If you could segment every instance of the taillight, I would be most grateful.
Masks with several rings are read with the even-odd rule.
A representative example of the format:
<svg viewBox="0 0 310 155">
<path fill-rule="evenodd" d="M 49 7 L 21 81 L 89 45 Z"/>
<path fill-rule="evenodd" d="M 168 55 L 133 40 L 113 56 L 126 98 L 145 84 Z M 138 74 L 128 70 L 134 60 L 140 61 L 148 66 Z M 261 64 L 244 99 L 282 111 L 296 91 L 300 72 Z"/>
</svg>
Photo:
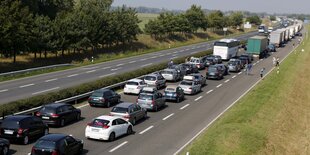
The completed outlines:
<svg viewBox="0 0 310 155">
<path fill-rule="evenodd" d="M 102 102 L 105 102 L 105 99 L 103 98 L 99 100 Z"/>
<path fill-rule="evenodd" d="M 51 116 L 53 118 L 58 118 L 60 116 L 58 114 L 52 113 Z"/>
<path fill-rule="evenodd" d="M 137 89 L 141 89 L 141 87 L 139 86 L 137 86 Z"/>
<path fill-rule="evenodd" d="M 106 129 L 107 129 L 111 126 L 106 125 L 101 126 Z"/>
<path fill-rule="evenodd" d="M 58 151 L 54 150 L 52 151 L 52 155 L 59 155 Z"/>
<path fill-rule="evenodd" d="M 191 88 L 187 88 L 191 90 L 193 88 L 189 87 Z"/>
<path fill-rule="evenodd" d="M 123 116 L 124 118 L 129 119 L 130 117 L 130 116 L 127 112 L 127 114 Z"/>
<path fill-rule="evenodd" d="M 31 152 L 33 154 L 35 154 L 35 148 L 33 146 Z"/>
<path fill-rule="evenodd" d="M 21 135 L 25 130 L 26 132 L 26 129 L 19 128 L 17 132 L 17 134 Z"/>
<path fill-rule="evenodd" d="M 152 104 L 154 105 L 155 104 L 155 100 L 152 100 Z"/>
<path fill-rule="evenodd" d="M 37 117 L 41 116 L 41 113 L 39 112 L 37 112 L 36 115 L 37 116 L 39 116 Z"/>
</svg>

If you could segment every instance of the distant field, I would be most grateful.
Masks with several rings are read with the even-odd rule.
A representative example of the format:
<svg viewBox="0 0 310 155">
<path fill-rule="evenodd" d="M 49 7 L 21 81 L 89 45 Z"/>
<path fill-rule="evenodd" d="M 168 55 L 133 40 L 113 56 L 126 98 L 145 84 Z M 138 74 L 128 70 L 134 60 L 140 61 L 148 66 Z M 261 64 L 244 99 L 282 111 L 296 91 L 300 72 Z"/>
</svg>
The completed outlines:
<svg viewBox="0 0 310 155">
<path fill-rule="evenodd" d="M 155 14 L 143 13 L 138 13 L 138 18 L 142 21 L 139 23 L 139 27 L 143 30 L 144 30 L 145 24 L 148 23 L 149 20 L 154 19 L 159 16 L 159 14 Z"/>
</svg>

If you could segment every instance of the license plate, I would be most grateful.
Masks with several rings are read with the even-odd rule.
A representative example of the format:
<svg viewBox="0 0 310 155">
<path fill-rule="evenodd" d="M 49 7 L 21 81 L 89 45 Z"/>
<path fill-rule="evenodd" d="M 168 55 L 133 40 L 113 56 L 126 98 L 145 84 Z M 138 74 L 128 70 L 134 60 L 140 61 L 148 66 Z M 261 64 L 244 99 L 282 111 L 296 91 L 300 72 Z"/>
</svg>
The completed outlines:
<svg viewBox="0 0 310 155">
<path fill-rule="evenodd" d="M 91 129 L 92 132 L 99 132 L 99 129 Z"/>
<path fill-rule="evenodd" d="M 99 99 L 93 99 L 93 101 L 99 101 Z"/>
<path fill-rule="evenodd" d="M 8 134 L 12 135 L 14 131 L 12 130 L 4 130 L 5 135 L 6 134 Z"/>
<path fill-rule="evenodd" d="M 42 115 L 42 119 L 51 119 L 49 117 L 43 116 Z"/>
</svg>

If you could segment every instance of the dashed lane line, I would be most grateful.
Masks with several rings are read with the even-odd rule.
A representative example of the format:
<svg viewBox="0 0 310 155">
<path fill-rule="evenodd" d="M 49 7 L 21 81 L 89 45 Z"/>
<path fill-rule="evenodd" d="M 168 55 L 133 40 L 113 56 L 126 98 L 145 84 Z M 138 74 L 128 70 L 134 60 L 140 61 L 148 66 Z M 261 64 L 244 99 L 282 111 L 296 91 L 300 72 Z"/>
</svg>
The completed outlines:
<svg viewBox="0 0 310 155">
<path fill-rule="evenodd" d="M 141 135 L 153 128 L 155 126 L 151 125 L 153 126 L 150 126 L 144 130 L 139 133 Z"/>
<path fill-rule="evenodd" d="M 228 78 L 225 82 L 226 83 L 230 81 Z"/>
<path fill-rule="evenodd" d="M 218 88 L 222 86 L 222 84 L 220 84 L 216 86 Z"/>
<path fill-rule="evenodd" d="M 123 146 L 129 142 L 127 141 L 124 142 L 115 147 L 109 151 L 111 153 Z"/>
<path fill-rule="evenodd" d="M 232 79 L 237 77 L 236 76 L 235 74 L 233 77 L 232 75 Z"/>
<path fill-rule="evenodd" d="M 212 90 L 214 89 L 210 90 L 207 92 L 205 93 L 208 94 L 209 94 L 214 91 Z"/>
<path fill-rule="evenodd" d="M 189 106 L 191 104 L 188 104 L 184 105 L 184 106 L 179 109 L 182 110 Z"/>
<path fill-rule="evenodd" d="M 95 70 L 90 70 L 92 71 L 88 71 L 85 73 L 92 73 L 97 71 Z"/>
<path fill-rule="evenodd" d="M 78 76 L 80 74 L 73 74 L 66 77 L 69 77 L 67 78 Z"/>
<path fill-rule="evenodd" d="M 33 95 L 42 94 L 43 93 L 54 90 L 61 88 L 59 87 L 55 87 L 53 88 L 44 90 L 37 92 L 31 94 Z"/>
<path fill-rule="evenodd" d="M 33 84 L 22 85 L 24 86 L 19 86 L 19 88 L 23 88 L 35 85 L 36 84 L 31 83 Z"/>
<path fill-rule="evenodd" d="M 173 113 L 163 118 L 162 120 L 166 120 L 175 114 Z"/>
<path fill-rule="evenodd" d="M 200 100 L 200 99 L 204 96 L 199 96 L 199 97 L 194 100 L 196 101 Z"/>
<path fill-rule="evenodd" d="M 116 74 L 115 72 L 112 73 L 99 76 L 101 78 L 105 77 Z"/>
<path fill-rule="evenodd" d="M 51 79 L 44 81 L 46 82 L 50 82 L 58 80 L 58 78 L 53 78 L 55 79 Z"/>
<path fill-rule="evenodd" d="M 0 90 L 0 93 L 8 91 L 8 89 L 3 89 L 5 90 Z"/>
</svg>

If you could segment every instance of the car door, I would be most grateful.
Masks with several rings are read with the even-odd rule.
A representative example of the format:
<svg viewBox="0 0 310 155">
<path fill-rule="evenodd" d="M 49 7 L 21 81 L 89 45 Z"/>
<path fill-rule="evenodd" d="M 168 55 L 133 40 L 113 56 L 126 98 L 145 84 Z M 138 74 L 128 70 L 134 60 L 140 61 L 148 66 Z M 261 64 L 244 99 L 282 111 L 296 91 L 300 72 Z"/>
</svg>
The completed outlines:
<svg viewBox="0 0 310 155">
<path fill-rule="evenodd" d="M 71 105 L 66 105 L 66 109 L 68 112 L 68 116 L 70 119 L 70 121 L 72 121 L 76 119 L 76 115 L 75 108 Z"/>
<path fill-rule="evenodd" d="M 113 91 L 111 91 L 112 96 L 113 100 L 114 103 L 118 103 L 119 99 L 119 95 Z"/>
<path fill-rule="evenodd" d="M 70 136 L 66 136 L 64 141 L 65 143 L 65 154 L 68 155 L 74 154 L 78 154 L 79 150 L 79 145 L 77 141 L 73 138 Z"/>
<path fill-rule="evenodd" d="M 129 123 L 124 120 L 119 118 L 117 119 L 116 120 L 120 129 L 120 135 L 122 135 L 127 134 L 128 124 Z"/>
<path fill-rule="evenodd" d="M 104 95 L 105 100 L 107 100 L 106 104 L 108 102 L 113 103 L 114 101 L 112 95 L 113 94 L 109 91 L 105 91 L 103 95 Z"/>
<path fill-rule="evenodd" d="M 23 122 L 25 127 L 28 128 L 25 126 L 28 126 L 29 134 L 29 135 L 33 137 L 38 135 L 41 134 L 42 134 L 42 130 L 38 124 L 35 117 L 31 117 L 33 118 L 28 118 Z"/>
<path fill-rule="evenodd" d="M 133 104 L 133 109 L 135 110 L 133 110 L 137 119 L 138 120 L 142 119 L 144 115 L 144 114 L 141 107 L 139 105 L 135 104 L 134 106 Z"/>
<path fill-rule="evenodd" d="M 158 101 L 161 107 L 164 106 L 165 102 L 165 100 L 163 96 L 159 91 L 158 93 Z"/>
<path fill-rule="evenodd" d="M 166 80 L 162 77 L 164 76 L 158 76 L 158 78 L 157 78 L 159 82 L 162 87 L 165 86 L 165 82 Z"/>
<path fill-rule="evenodd" d="M 39 134 L 44 134 L 44 129 L 45 131 L 46 126 L 41 119 L 37 117 L 34 117 L 32 118 L 36 127 L 38 131 L 36 132 Z"/>
<path fill-rule="evenodd" d="M 117 119 L 114 119 L 112 122 L 112 126 L 113 130 L 115 133 L 115 137 L 117 137 L 121 135 L 122 131 L 122 130 L 118 124 Z"/>
</svg>

